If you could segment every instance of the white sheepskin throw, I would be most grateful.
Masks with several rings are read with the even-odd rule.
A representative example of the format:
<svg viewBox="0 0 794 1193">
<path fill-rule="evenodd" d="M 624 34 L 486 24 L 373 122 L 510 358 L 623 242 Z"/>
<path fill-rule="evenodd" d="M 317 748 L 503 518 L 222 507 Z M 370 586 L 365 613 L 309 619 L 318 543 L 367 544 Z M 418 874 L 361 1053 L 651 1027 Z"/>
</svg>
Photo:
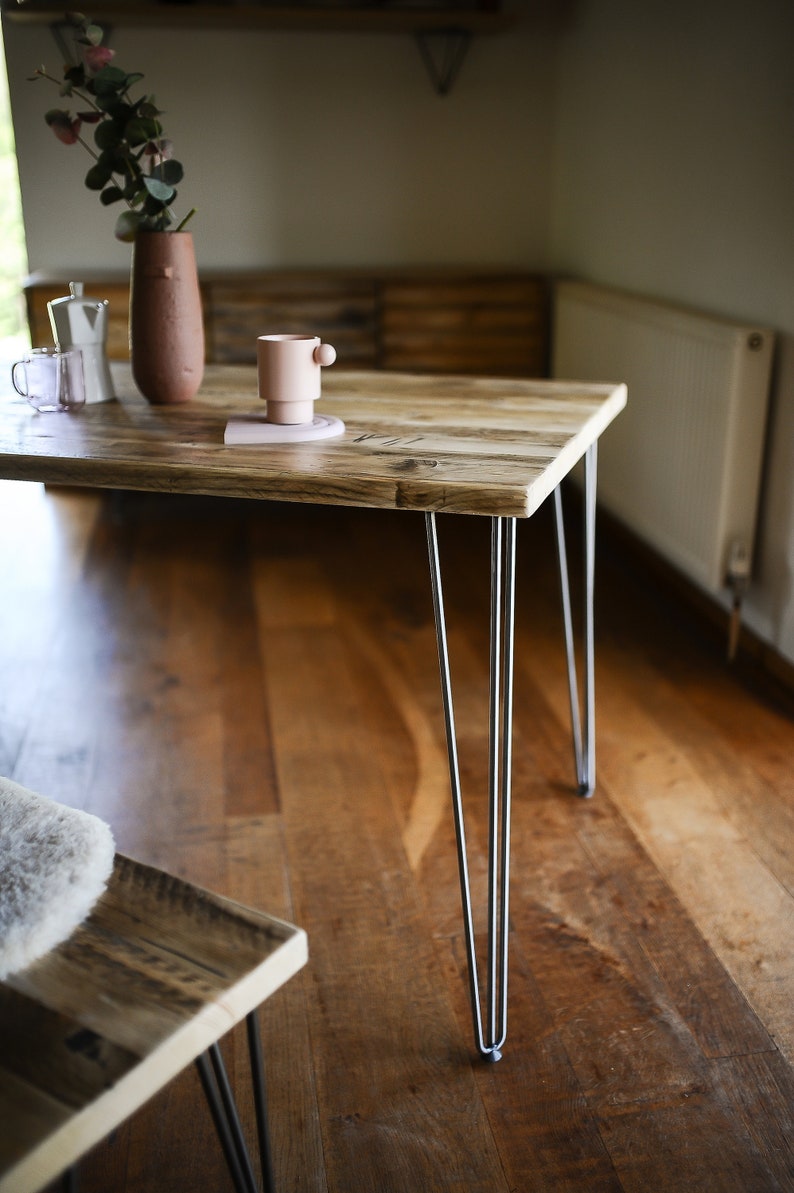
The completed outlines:
<svg viewBox="0 0 794 1193">
<path fill-rule="evenodd" d="M 0 980 L 24 968 L 66 939 L 88 914 L 106 886 L 114 865 L 114 842 L 109 826 L 93 815 L 64 806 L 0 777 Z"/>
</svg>

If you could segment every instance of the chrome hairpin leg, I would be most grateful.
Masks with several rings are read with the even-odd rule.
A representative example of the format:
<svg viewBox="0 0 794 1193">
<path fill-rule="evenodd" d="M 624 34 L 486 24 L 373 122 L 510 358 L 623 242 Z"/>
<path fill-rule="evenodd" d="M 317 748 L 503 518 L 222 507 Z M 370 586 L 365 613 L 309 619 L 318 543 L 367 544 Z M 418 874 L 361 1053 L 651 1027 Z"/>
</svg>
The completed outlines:
<svg viewBox="0 0 794 1193">
<path fill-rule="evenodd" d="M 584 461 L 584 517 L 585 525 L 584 548 L 584 713 L 583 724 L 580 712 L 580 698 L 573 638 L 573 628 L 561 494 L 559 486 L 554 490 L 554 501 L 561 596 L 565 636 L 575 768 L 579 794 L 586 798 L 592 796 L 595 784 L 594 637 L 594 611 L 595 502 L 597 467 L 597 442 L 587 449 Z"/>
<path fill-rule="evenodd" d="M 486 1027 L 484 1032 L 462 798 L 435 514 L 425 514 L 454 818 L 469 981 L 475 1041 L 480 1054 L 493 1061 L 499 1061 L 507 1030 L 508 940 L 513 681 L 515 598 L 515 518 L 492 518 L 491 561 L 489 761 L 489 808 L 488 931 L 486 967 Z"/>
</svg>

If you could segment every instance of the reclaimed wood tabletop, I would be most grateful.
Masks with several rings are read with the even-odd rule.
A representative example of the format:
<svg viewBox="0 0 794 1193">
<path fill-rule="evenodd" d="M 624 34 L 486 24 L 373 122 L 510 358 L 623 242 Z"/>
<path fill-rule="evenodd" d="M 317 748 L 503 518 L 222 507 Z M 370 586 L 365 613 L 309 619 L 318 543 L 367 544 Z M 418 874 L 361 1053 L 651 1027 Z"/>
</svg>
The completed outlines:
<svg viewBox="0 0 794 1193">
<path fill-rule="evenodd" d="M 224 444 L 224 431 L 230 418 L 264 416 L 265 405 L 258 399 L 256 371 L 252 366 L 207 365 L 202 387 L 194 400 L 179 406 L 152 406 L 137 393 L 127 364 L 112 366 L 118 400 L 90 406 L 75 414 L 38 414 L 4 381 L 0 390 L 0 478 L 55 483 L 327 504 L 528 518 L 623 408 L 627 399 L 625 385 L 400 373 L 325 371 L 323 397 L 316 410 L 343 420 L 346 430 L 340 437 L 301 443 Z"/>
</svg>

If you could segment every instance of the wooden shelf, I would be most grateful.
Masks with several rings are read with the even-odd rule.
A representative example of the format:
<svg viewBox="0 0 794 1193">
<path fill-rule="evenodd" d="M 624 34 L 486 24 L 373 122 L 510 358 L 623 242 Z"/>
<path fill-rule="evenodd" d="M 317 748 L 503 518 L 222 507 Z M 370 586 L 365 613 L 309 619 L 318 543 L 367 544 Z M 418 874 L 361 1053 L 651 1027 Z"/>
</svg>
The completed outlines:
<svg viewBox="0 0 794 1193">
<path fill-rule="evenodd" d="M 91 6 L 91 16 L 97 23 L 117 26 L 153 26 L 183 28 L 213 28 L 344 32 L 391 33 L 408 32 L 429 34 L 452 32 L 480 35 L 501 32 L 515 24 L 515 14 L 459 7 L 439 8 L 288 7 L 230 3 L 224 5 L 196 3 L 116 3 L 99 0 Z M 9 20 L 20 23 L 49 24 L 64 21 L 64 7 L 47 0 L 2 0 L 0 7 Z"/>
<path fill-rule="evenodd" d="M 119 27 L 157 27 L 161 28 L 323 32 L 408 33 L 415 37 L 432 85 L 440 96 L 451 90 L 472 37 L 504 31 L 515 23 L 515 14 L 495 10 L 460 7 L 358 7 L 308 6 L 294 7 L 246 3 L 209 4 L 187 0 L 158 3 L 139 3 L 135 0 L 100 0 L 92 6 L 91 19 L 108 29 Z M 57 39 L 66 24 L 63 8 L 47 0 L 0 0 L 0 11 L 6 19 L 16 23 L 49 24 Z"/>
</svg>

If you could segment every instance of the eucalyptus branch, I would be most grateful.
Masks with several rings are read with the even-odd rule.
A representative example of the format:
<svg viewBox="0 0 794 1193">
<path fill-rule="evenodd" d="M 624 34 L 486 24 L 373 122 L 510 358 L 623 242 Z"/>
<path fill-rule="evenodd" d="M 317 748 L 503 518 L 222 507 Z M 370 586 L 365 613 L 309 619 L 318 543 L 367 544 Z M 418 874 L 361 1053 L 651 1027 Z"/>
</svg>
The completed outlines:
<svg viewBox="0 0 794 1193">
<path fill-rule="evenodd" d="M 76 139 L 91 156 L 97 161 L 99 160 L 99 155 L 78 133 Z"/>
<path fill-rule="evenodd" d="M 87 104 L 96 112 L 100 112 L 101 110 L 89 94 L 75 88 L 71 88 L 68 94 L 71 96 L 74 95 Z M 36 78 L 43 78 L 59 87 L 59 89 L 63 87 L 63 83 L 52 75 L 48 73 L 44 66 L 37 68 L 31 81 L 35 81 Z"/>
<path fill-rule="evenodd" d="M 150 94 L 133 100 L 131 89 L 145 77 L 139 73 L 128 73 L 111 63 L 116 53 L 102 44 L 103 30 L 86 18 L 74 16 L 75 36 L 79 60 L 64 64 L 64 82 L 60 82 L 41 65 L 32 78 L 43 78 L 60 87 L 62 95 L 80 101 L 88 109 L 74 115 L 66 109 L 50 109 L 44 117 L 58 139 L 65 144 L 81 143 L 94 160 L 84 179 L 87 187 L 100 193 L 102 206 L 123 202 L 128 209 L 117 218 L 115 233 L 120 240 L 132 240 L 138 230 L 165 231 L 176 221 L 173 205 L 184 172 L 181 163 L 174 158 L 171 143 L 164 136 L 158 108 Z M 93 146 L 80 133 L 85 124 L 94 125 Z M 195 211 L 193 207 L 176 227 L 181 231 Z"/>
</svg>

